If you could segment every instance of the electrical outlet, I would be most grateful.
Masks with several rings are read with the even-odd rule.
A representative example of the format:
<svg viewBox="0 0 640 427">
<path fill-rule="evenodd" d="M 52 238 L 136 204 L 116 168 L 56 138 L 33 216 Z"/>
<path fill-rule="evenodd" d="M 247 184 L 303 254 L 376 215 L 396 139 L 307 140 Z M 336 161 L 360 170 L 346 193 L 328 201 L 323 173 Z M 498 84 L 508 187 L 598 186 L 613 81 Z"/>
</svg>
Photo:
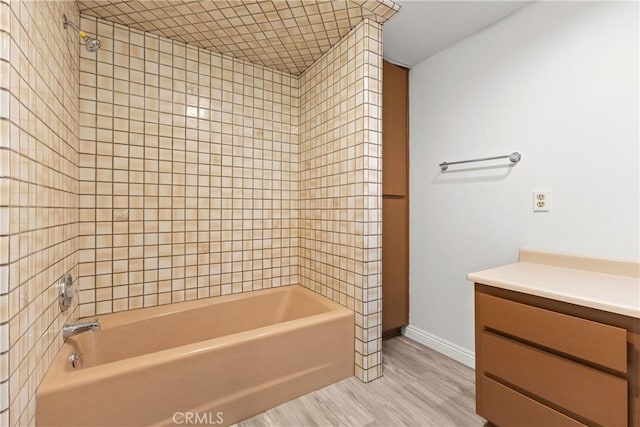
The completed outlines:
<svg viewBox="0 0 640 427">
<path fill-rule="evenodd" d="M 548 192 L 533 192 L 533 212 L 545 212 L 549 211 L 549 196 Z"/>
</svg>

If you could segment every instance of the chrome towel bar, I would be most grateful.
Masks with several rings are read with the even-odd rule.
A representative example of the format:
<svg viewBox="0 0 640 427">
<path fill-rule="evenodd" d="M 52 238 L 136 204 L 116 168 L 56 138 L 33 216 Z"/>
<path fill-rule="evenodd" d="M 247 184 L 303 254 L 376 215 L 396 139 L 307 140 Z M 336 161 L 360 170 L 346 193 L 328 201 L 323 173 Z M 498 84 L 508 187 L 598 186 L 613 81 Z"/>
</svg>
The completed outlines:
<svg viewBox="0 0 640 427">
<path fill-rule="evenodd" d="M 469 163 L 493 160 L 504 159 L 508 159 L 514 164 L 518 163 L 521 159 L 521 154 L 518 152 L 514 152 L 507 155 L 482 158 L 450 162 L 443 162 L 439 164 L 442 171 L 446 171 L 450 165 Z"/>
</svg>

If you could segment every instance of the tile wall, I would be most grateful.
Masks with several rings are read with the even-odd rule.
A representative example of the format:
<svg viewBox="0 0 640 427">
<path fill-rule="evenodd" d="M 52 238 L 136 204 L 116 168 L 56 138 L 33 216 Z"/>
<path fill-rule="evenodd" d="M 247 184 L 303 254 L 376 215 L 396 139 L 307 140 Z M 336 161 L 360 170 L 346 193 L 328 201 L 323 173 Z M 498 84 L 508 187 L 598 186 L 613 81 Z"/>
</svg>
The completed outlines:
<svg viewBox="0 0 640 427">
<path fill-rule="evenodd" d="M 75 34 L 59 25 L 63 12 L 75 23 L 80 19 L 74 2 L 0 2 L 0 212 L 0 425 L 33 424 L 35 411 L 35 391 L 62 342 L 59 330 L 69 316 L 85 316 L 298 283 L 356 310 L 356 374 L 366 382 L 380 376 L 380 113 L 381 25 L 365 20 L 302 75 L 298 77 L 90 17 L 82 17 L 82 28 L 98 35 L 104 46 L 96 55 L 79 48 Z M 80 284 L 80 307 L 60 316 L 54 284 L 69 270 Z"/>
<path fill-rule="evenodd" d="M 0 1 L 0 426 L 33 425 L 35 413 L 35 391 L 62 342 L 60 330 L 68 317 L 76 314 L 76 306 L 61 316 L 57 301 L 56 285 L 63 273 L 70 272 L 77 278 L 78 194 L 78 149 L 79 49 L 77 34 L 63 29 L 61 19 L 64 12 L 72 21 L 79 22 L 79 13 L 75 2 L 35 1 Z"/>
<path fill-rule="evenodd" d="M 79 260 L 81 317 L 298 283 L 297 269 L 298 261 L 298 77 L 90 16 L 82 16 L 82 28 L 100 38 L 103 47 L 95 54 L 80 51 L 80 214 Z"/>
<path fill-rule="evenodd" d="M 356 310 L 356 374 L 367 382 L 380 376 L 380 258 L 381 254 L 380 159 L 381 26 L 366 19 L 300 77 L 225 56 L 83 14 L 82 27 L 97 34 L 104 46 L 96 55 L 80 51 L 80 233 L 79 244 L 80 316 L 86 316 L 299 283 Z"/>
<path fill-rule="evenodd" d="M 354 310 L 356 314 L 356 375 L 364 381 L 370 381 L 382 375 L 381 358 L 381 154 L 382 30 L 381 25 L 369 20 L 364 20 L 319 60 L 300 76 L 300 262 L 299 271 L 302 284 Z"/>
</svg>

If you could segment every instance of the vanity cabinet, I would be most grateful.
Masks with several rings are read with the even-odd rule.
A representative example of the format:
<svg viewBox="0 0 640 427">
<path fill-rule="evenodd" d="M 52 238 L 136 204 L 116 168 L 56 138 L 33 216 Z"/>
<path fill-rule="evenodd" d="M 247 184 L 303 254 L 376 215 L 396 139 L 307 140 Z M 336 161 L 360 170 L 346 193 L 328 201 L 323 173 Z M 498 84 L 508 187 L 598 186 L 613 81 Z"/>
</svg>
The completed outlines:
<svg viewBox="0 0 640 427">
<path fill-rule="evenodd" d="M 476 395 L 476 412 L 491 423 L 501 427 L 516 426 L 574 426 L 587 425 L 618 426 L 640 426 L 640 319 L 570 303 L 486 285 L 475 282 Z"/>
</svg>

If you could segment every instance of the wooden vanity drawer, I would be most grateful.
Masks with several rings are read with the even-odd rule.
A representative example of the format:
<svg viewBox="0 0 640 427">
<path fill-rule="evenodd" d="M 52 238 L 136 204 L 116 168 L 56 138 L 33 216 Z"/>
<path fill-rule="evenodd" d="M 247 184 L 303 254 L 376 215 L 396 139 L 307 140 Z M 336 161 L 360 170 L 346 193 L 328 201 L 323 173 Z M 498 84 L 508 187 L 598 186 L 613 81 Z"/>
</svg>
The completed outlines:
<svg viewBox="0 0 640 427">
<path fill-rule="evenodd" d="M 485 375 L 492 376 L 501 381 L 528 392 L 542 400 L 552 402 L 558 407 L 599 425 L 616 426 L 627 426 L 627 380 L 621 378 L 490 332 L 484 330 L 481 336 L 482 344 L 482 361 Z"/>
<path fill-rule="evenodd" d="M 485 376 L 482 380 L 482 388 L 484 395 L 484 406 L 483 411 L 480 415 L 490 420 L 498 426 L 538 427 L 543 426 L 566 427 L 577 427 L 585 425 L 543 404 L 501 384 Z"/>
<path fill-rule="evenodd" d="M 627 331 L 624 329 L 515 302 L 482 293 L 477 293 L 478 320 L 484 328 L 488 328 L 585 360 L 623 373 L 627 371 Z"/>
</svg>

